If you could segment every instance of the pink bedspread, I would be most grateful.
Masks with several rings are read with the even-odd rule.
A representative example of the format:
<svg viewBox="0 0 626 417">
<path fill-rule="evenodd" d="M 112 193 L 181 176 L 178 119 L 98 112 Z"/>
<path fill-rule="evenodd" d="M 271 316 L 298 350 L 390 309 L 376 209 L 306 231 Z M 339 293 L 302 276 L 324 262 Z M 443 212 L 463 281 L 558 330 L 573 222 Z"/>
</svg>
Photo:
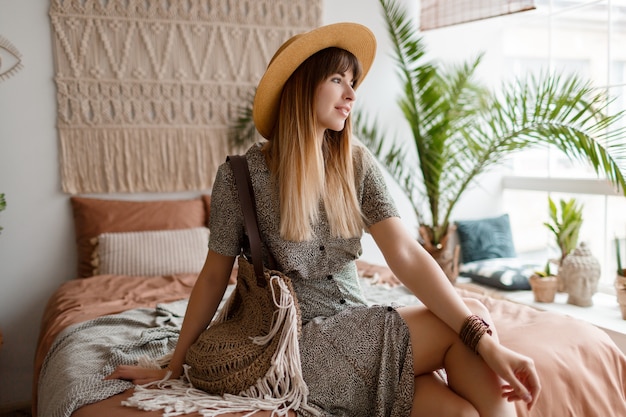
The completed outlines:
<svg viewBox="0 0 626 417">
<path fill-rule="evenodd" d="M 516 403 L 519 417 L 612 416 L 626 416 L 626 357 L 607 334 L 598 328 L 586 322 L 554 313 L 539 311 L 533 308 L 508 301 L 479 296 L 464 292 L 464 294 L 478 298 L 487 306 L 491 313 L 500 337 L 501 343 L 510 348 L 533 358 L 541 379 L 542 392 L 538 402 L 530 413 L 521 402 Z"/>
</svg>

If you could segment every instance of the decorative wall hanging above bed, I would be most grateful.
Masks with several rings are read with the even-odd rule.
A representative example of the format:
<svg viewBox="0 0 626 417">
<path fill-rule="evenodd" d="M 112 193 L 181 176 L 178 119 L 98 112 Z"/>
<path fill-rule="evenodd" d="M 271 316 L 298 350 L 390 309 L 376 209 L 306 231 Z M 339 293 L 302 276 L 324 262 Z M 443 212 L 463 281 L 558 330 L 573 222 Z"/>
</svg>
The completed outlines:
<svg viewBox="0 0 626 417">
<path fill-rule="evenodd" d="M 228 138 L 230 128 L 264 71 L 275 50 L 292 35 L 313 28 L 321 23 L 322 0 L 52 0 L 49 13 L 52 25 L 58 112 L 57 119 L 62 188 L 67 193 L 160 192 L 210 189 L 217 167 L 231 150 Z"/>
</svg>

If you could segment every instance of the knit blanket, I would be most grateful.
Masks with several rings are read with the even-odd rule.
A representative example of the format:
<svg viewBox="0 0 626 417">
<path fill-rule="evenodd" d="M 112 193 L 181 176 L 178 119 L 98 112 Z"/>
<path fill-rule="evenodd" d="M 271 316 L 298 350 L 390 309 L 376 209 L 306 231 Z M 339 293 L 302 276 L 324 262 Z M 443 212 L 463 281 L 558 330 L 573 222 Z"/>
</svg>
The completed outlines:
<svg viewBox="0 0 626 417">
<path fill-rule="evenodd" d="M 103 380 L 117 365 L 137 363 L 141 357 L 160 358 L 175 348 L 187 303 L 187 299 L 176 302 L 158 305 L 156 309 L 140 308 L 91 320 L 69 327 L 58 335 L 45 360 L 41 371 L 38 400 L 38 407 L 40 414 L 50 417 L 69 417 L 74 411 L 82 406 L 102 400 L 133 387 L 131 382 L 119 380 Z"/>
</svg>

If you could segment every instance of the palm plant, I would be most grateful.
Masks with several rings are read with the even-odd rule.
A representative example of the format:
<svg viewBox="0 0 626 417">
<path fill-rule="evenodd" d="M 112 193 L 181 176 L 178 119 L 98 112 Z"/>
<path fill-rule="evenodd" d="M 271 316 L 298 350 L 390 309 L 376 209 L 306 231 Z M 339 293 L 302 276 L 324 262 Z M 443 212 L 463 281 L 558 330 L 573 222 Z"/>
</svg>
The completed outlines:
<svg viewBox="0 0 626 417">
<path fill-rule="evenodd" d="M 607 116 L 608 99 L 580 77 L 546 73 L 536 76 L 529 76 L 504 83 L 497 95 L 478 83 L 474 74 L 481 61 L 481 56 L 460 65 L 444 66 L 425 60 L 426 49 L 417 26 L 394 0 L 379 0 L 393 48 L 393 54 L 403 89 L 398 104 L 410 128 L 412 138 L 388 138 L 387 129 L 378 129 L 376 120 L 362 113 L 355 116 L 354 131 L 358 138 L 371 150 L 410 200 L 420 225 L 420 239 L 435 257 L 444 252 L 452 211 L 462 195 L 475 181 L 477 176 L 496 165 L 513 152 L 539 146 L 553 146 L 571 159 L 588 161 L 598 174 L 603 174 L 614 184 L 626 191 L 626 181 L 621 167 L 626 165 L 626 128 L 613 128 L 624 112 Z"/>
<path fill-rule="evenodd" d="M 576 248 L 578 243 L 579 232 L 583 222 L 583 205 L 574 198 L 567 200 L 560 199 L 558 206 L 554 200 L 548 197 L 550 221 L 543 223 L 554 236 L 556 242 L 559 248 L 561 256 L 560 261 L 561 265 L 566 256 Z"/>
</svg>

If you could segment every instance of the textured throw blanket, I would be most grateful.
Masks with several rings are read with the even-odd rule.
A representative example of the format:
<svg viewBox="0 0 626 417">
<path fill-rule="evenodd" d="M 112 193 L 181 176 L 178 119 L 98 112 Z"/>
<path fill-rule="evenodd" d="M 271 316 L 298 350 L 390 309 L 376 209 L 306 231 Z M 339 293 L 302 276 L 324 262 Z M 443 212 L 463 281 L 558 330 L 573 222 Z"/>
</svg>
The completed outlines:
<svg viewBox="0 0 626 417">
<path fill-rule="evenodd" d="M 133 386 L 130 382 L 118 380 L 103 380 L 117 365 L 136 363 L 140 357 L 158 358 L 172 350 L 176 343 L 186 306 L 187 299 L 160 305 L 155 309 L 141 308 L 95 319 L 69 327 L 57 337 L 44 362 L 40 378 L 39 402 L 38 409 L 45 415 L 51 417 L 68 417 L 75 410 L 83 406 L 115 395 Z"/>
</svg>

